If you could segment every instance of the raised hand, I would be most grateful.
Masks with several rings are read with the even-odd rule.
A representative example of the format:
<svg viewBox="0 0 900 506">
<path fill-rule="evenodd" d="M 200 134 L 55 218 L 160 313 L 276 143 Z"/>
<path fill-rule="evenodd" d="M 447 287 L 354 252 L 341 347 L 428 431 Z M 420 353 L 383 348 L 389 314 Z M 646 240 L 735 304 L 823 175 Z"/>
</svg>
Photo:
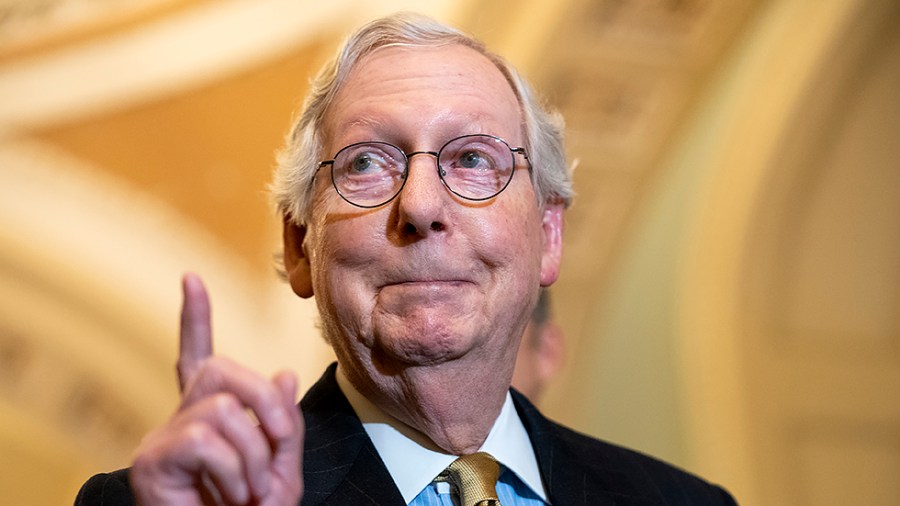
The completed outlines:
<svg viewBox="0 0 900 506">
<path fill-rule="evenodd" d="M 136 451 L 131 474 L 132 487 L 139 503 L 145 505 L 163 504 L 185 506 L 216 504 L 239 505 L 248 504 L 273 506 L 297 505 L 302 492 L 301 461 L 303 422 L 295 403 L 297 381 L 293 374 L 285 372 L 277 374 L 270 380 L 226 358 L 213 356 L 209 299 L 200 277 L 189 274 L 182 279 L 184 298 L 181 320 L 180 349 L 177 370 L 182 396 L 179 408 L 165 424 L 148 435 Z"/>
</svg>

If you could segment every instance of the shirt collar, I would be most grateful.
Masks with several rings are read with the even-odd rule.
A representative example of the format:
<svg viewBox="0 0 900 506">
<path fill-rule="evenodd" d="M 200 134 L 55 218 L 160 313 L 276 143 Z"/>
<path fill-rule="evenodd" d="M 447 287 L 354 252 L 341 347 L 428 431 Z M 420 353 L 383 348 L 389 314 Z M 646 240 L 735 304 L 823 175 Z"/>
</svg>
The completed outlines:
<svg viewBox="0 0 900 506">
<path fill-rule="evenodd" d="M 458 457 L 443 452 L 424 435 L 383 411 L 357 391 L 338 366 L 336 377 L 338 384 L 354 410 L 405 500 L 408 504 L 441 472 Z M 495 459 L 513 472 L 543 500 L 547 502 L 547 495 L 542 482 L 533 446 L 512 402 L 511 396 L 508 392 L 502 410 L 480 450 L 490 453 Z"/>
</svg>

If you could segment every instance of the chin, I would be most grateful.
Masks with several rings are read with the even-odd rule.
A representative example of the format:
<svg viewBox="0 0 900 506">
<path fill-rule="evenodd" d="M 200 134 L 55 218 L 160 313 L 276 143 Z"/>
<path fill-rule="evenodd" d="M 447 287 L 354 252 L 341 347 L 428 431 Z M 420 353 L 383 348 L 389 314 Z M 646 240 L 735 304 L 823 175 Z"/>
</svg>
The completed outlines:
<svg viewBox="0 0 900 506">
<path fill-rule="evenodd" d="M 407 366 L 421 366 L 436 365 L 454 360 L 463 356 L 471 349 L 474 340 L 470 334 L 461 332 L 454 332 L 444 327 L 424 329 L 420 327 L 407 327 L 403 333 L 384 333 L 376 335 L 375 346 L 379 349 L 375 352 L 385 361 Z"/>
</svg>

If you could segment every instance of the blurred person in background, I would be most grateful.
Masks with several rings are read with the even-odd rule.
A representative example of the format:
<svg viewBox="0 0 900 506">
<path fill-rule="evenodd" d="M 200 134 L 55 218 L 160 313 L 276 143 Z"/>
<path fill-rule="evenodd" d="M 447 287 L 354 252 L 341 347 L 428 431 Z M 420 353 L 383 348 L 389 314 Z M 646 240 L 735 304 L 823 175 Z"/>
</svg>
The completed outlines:
<svg viewBox="0 0 900 506">
<path fill-rule="evenodd" d="M 562 329 L 554 320 L 551 308 L 550 295 L 548 289 L 542 289 L 537 303 L 525 331 L 518 353 L 511 385 L 535 403 L 539 401 L 547 385 L 559 372 L 565 362 L 565 339 Z"/>
</svg>

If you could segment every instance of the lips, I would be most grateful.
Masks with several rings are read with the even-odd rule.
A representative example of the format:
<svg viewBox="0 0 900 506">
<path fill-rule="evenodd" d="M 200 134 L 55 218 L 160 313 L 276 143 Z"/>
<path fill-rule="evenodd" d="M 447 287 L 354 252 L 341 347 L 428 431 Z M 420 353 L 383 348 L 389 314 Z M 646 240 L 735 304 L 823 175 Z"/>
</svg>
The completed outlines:
<svg viewBox="0 0 900 506">
<path fill-rule="evenodd" d="M 459 302 L 464 295 L 471 292 L 467 289 L 475 286 L 473 280 L 463 279 L 457 275 L 424 275 L 415 276 L 398 276 L 379 286 L 379 299 L 388 307 L 398 310 L 402 307 L 411 308 L 411 307 L 442 306 L 453 301 Z"/>
<path fill-rule="evenodd" d="M 455 295 L 462 294 L 461 290 L 474 286 L 471 282 L 454 279 L 448 280 L 423 279 L 425 280 L 408 280 L 390 283 L 381 286 L 378 290 L 382 298 L 404 300 L 409 303 L 423 304 L 430 302 L 448 301 Z"/>
<path fill-rule="evenodd" d="M 437 284 L 448 284 L 475 283 L 475 270 L 470 266 L 463 267 L 441 259 L 448 255 L 415 255 L 407 258 L 408 262 L 390 262 L 399 265 L 395 268 L 386 268 L 380 271 L 379 282 L 375 283 L 378 288 L 394 285 Z"/>
<path fill-rule="evenodd" d="M 425 286 L 432 285 L 436 286 L 469 284 L 475 282 L 470 277 L 453 274 L 448 274 L 436 275 L 433 273 L 420 273 L 418 274 L 393 276 L 378 285 L 379 289 L 390 286 Z"/>
</svg>

